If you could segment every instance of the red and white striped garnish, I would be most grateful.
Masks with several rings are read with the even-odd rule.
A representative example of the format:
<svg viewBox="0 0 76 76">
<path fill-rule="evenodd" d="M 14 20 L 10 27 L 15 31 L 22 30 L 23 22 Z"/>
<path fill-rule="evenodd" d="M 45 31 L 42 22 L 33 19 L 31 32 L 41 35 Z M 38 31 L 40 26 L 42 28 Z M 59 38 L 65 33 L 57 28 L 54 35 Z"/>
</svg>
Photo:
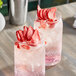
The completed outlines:
<svg viewBox="0 0 76 76">
<path fill-rule="evenodd" d="M 18 41 L 19 42 L 26 42 L 27 44 L 28 45 L 33 46 L 37 46 L 40 42 L 41 39 L 40 38 L 39 33 L 37 29 L 34 30 L 31 26 L 28 27 L 26 26 L 25 25 L 23 29 L 25 30 L 20 30 L 16 31 L 16 34 L 18 42 L 14 43 L 16 44 L 18 48 L 20 48 L 19 45 Z M 22 46 L 25 48 L 28 48 L 29 50 L 29 47 Z"/>
<path fill-rule="evenodd" d="M 41 22 L 43 22 L 41 21 L 45 22 L 45 19 L 50 28 L 53 28 L 55 24 L 56 14 L 56 9 L 57 11 L 56 7 L 54 7 L 50 9 L 44 8 L 46 9 L 41 9 L 39 5 L 37 7 L 37 13 L 38 19 L 41 24 L 40 24 L 39 28 L 42 28 L 40 27 L 45 28 L 46 26 L 46 24 L 43 25 Z"/>
</svg>

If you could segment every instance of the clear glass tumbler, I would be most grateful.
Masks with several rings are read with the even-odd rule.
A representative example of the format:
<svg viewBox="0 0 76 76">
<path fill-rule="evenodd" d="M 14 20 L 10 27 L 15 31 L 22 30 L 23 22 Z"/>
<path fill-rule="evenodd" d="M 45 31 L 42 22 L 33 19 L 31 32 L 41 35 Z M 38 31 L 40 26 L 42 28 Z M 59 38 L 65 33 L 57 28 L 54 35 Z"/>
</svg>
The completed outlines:
<svg viewBox="0 0 76 76">
<path fill-rule="evenodd" d="M 19 41 L 19 45 L 16 45 L 17 43 L 14 45 L 14 62 L 15 70 L 14 68 L 15 72 L 15 76 L 45 76 L 45 49 L 43 44 L 42 43 L 37 46 L 27 46 L 25 42 L 21 43 Z"/>
<path fill-rule="evenodd" d="M 45 62 L 46 60 L 46 66 L 52 66 L 60 62 L 61 58 L 62 44 L 62 35 L 63 27 L 63 23 L 61 15 L 57 10 L 56 12 L 56 20 L 52 22 L 48 22 L 47 20 L 38 20 L 38 17 L 35 21 L 34 24 L 34 28 L 39 30 L 40 35 L 42 39 L 44 39 L 45 44 L 46 44 L 45 48 L 46 54 L 45 53 L 46 57 L 45 60 L 46 58 Z M 43 28 L 41 28 L 42 25 Z M 46 29 L 45 27 L 46 25 Z"/>
</svg>

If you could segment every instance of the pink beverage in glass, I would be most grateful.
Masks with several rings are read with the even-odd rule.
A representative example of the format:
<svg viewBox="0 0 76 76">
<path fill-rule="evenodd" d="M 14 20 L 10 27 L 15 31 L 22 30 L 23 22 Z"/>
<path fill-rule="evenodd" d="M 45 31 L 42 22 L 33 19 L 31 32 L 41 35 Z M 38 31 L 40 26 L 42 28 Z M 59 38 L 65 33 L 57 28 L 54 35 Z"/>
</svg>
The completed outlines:
<svg viewBox="0 0 76 76">
<path fill-rule="evenodd" d="M 46 63 L 46 66 L 51 66 L 55 65 L 60 62 L 61 58 L 62 44 L 62 38 L 63 24 L 62 19 L 60 14 L 55 7 L 54 7 L 50 9 L 41 9 L 38 5 L 37 10 L 37 17 L 35 21 L 34 22 L 34 28 L 39 30 L 39 31 L 41 38 L 45 39 L 44 40 L 46 45 L 45 44 L 45 49 L 46 53 L 44 54 L 46 55 L 45 57 L 46 61 L 45 59 Z"/>
<path fill-rule="evenodd" d="M 35 29 L 35 30 L 30 26 L 28 27 L 24 26 L 24 30 L 19 30 L 16 32 L 17 40 L 14 45 L 14 56 L 15 62 L 14 60 L 15 70 L 14 68 L 15 72 L 15 76 L 45 76 L 45 50 L 42 40 L 40 38 L 38 30 Z"/>
</svg>

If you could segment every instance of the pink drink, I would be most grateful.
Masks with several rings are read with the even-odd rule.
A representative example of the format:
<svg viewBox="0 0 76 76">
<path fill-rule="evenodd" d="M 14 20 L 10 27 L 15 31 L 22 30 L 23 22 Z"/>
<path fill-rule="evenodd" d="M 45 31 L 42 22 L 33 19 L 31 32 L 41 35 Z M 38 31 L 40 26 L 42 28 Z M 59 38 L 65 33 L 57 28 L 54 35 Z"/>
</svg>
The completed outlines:
<svg viewBox="0 0 76 76">
<path fill-rule="evenodd" d="M 41 43 L 36 45 L 37 46 L 32 45 L 31 47 L 31 45 L 27 45 L 27 42 L 19 42 L 17 41 L 14 46 L 14 56 L 15 62 L 14 60 L 15 70 L 15 76 L 45 76 L 45 51 L 44 46 L 42 42 Z M 35 39 L 37 37 L 36 35 Z M 18 42 L 18 46 L 17 44 Z"/>
<path fill-rule="evenodd" d="M 62 44 L 62 36 L 63 24 L 62 19 L 59 12 L 56 12 L 56 17 L 55 18 L 56 20 L 52 22 L 50 20 L 49 24 L 47 20 L 40 19 L 42 20 L 38 20 L 38 17 L 35 21 L 34 24 L 34 28 L 39 30 L 39 31 L 41 38 L 43 38 L 45 42 L 46 46 L 45 47 L 46 55 L 45 53 L 46 57 L 45 60 L 46 58 L 46 66 L 51 66 L 55 65 L 60 62 L 61 58 Z"/>
</svg>

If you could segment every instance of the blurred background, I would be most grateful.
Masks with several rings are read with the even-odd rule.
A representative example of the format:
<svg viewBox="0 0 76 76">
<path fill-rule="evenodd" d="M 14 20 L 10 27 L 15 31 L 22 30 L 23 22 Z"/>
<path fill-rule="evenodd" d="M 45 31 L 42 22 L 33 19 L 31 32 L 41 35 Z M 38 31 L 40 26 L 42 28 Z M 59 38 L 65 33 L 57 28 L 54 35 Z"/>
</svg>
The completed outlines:
<svg viewBox="0 0 76 76">
<path fill-rule="evenodd" d="M 68 3 L 75 2 L 76 0 L 42 0 L 40 1 L 41 5 L 40 3 L 41 8 L 45 8 L 59 5 L 66 4 Z M 9 15 L 8 14 L 8 6 L 7 5 L 9 0 L 2 0 L 3 2 L 3 6 L 4 7 L 0 8 L 0 12 L 5 16 Z M 27 0 L 29 1 L 28 6 L 28 11 L 35 10 L 36 10 L 38 2 L 38 0 Z"/>
</svg>

